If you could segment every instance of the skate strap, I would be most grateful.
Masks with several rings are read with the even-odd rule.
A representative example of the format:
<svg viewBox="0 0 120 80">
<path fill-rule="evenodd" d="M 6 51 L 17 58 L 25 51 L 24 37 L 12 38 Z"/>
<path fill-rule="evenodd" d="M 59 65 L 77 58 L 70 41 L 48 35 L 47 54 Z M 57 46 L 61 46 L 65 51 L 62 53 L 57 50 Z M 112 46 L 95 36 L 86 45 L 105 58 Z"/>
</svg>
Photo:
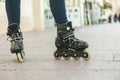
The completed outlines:
<svg viewBox="0 0 120 80">
<path fill-rule="evenodd" d="M 11 41 L 13 40 L 9 37 L 8 36 L 7 41 Z"/>
<path fill-rule="evenodd" d="M 74 36 L 72 31 L 68 32 L 63 35 L 62 34 L 63 39 L 70 38 L 68 37 L 73 37 Z"/>
<path fill-rule="evenodd" d="M 7 41 L 11 41 L 23 39 L 21 37 L 15 38 L 8 37 L 7 40 Z"/>
<path fill-rule="evenodd" d="M 22 39 L 23 41 L 23 39 L 20 35 L 19 37 L 19 33 L 13 33 L 12 35 L 7 38 L 7 42 L 8 41 L 21 40 Z"/>
</svg>

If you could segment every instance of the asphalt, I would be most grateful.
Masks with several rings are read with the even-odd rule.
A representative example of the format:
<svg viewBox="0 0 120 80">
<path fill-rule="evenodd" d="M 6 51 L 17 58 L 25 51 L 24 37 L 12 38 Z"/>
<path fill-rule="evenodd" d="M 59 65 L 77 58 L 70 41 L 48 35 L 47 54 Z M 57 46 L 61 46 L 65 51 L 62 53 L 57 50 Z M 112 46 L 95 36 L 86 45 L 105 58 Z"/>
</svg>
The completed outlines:
<svg viewBox="0 0 120 80">
<path fill-rule="evenodd" d="M 11 54 L 9 50 L 10 46 L 10 43 L 6 41 L 7 36 L 5 35 L 7 34 L 1 34 L 0 37 L 0 80 L 120 80 L 120 25 L 119 23 L 109 24 L 95 25 L 87 26 L 79 28 L 75 28 L 75 35 L 78 39 L 83 40 L 89 43 L 89 47 L 87 50 L 91 53 L 91 57 L 89 61 L 86 61 L 81 58 L 81 59 L 76 61 L 72 59 L 68 60 L 60 59 L 62 60 L 55 60 L 53 56 L 53 54 L 56 49 L 55 45 L 54 45 L 56 34 L 56 29 L 54 28 L 36 32 L 34 31 L 29 32 L 25 32 L 23 33 L 24 39 L 24 45 L 26 56 L 25 54 L 25 59 L 24 63 L 18 63 L 17 59 L 15 54 Z"/>
</svg>

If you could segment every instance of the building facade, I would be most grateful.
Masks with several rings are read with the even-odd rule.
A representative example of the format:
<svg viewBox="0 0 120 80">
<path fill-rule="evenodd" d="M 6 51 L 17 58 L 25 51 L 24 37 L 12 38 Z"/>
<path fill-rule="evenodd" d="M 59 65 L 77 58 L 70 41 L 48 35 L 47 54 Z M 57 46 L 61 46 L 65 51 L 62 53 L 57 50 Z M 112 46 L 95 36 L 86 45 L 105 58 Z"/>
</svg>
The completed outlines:
<svg viewBox="0 0 120 80">
<path fill-rule="evenodd" d="M 55 26 L 55 22 L 51 12 L 50 9 L 49 4 L 49 0 L 21 0 L 21 26 L 23 30 L 24 31 L 39 30 L 43 30 L 45 28 L 51 28 Z M 101 15 L 100 7 L 102 4 L 102 0 L 65 0 L 66 2 L 66 8 L 68 20 L 73 22 L 73 26 L 78 27 L 86 25 L 95 24 L 97 24 L 99 20 L 100 16 L 101 17 L 100 13 Z M 5 6 L 3 5 L 5 5 L 4 0 L 1 2 L 0 3 L 0 7 L 1 5 L 0 9 L 2 12 L 0 13 L 1 19 L 0 17 L 0 21 L 4 21 L 4 23 L 0 23 L 1 26 L 1 24 L 5 27 L 3 28 L 7 28 L 7 19 L 5 10 Z"/>
</svg>

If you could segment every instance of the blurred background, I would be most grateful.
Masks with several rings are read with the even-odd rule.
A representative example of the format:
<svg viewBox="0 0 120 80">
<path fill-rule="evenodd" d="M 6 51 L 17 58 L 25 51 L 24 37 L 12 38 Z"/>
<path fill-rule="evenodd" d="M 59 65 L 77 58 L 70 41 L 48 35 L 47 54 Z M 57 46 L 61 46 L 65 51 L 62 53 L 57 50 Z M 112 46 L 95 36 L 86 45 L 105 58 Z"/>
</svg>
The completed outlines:
<svg viewBox="0 0 120 80">
<path fill-rule="evenodd" d="M 68 20 L 71 20 L 73 22 L 73 26 L 76 27 L 83 27 L 89 25 L 98 25 L 103 24 L 120 22 L 119 16 L 120 12 L 120 0 L 65 0 L 66 2 L 66 7 Z M 49 0 L 21 0 L 21 25 L 22 31 L 36 31 L 43 30 L 49 28 L 53 28 L 55 27 L 55 23 L 52 15 L 50 9 L 49 4 Z M 6 33 L 7 29 L 7 27 L 8 23 L 6 14 L 5 9 L 5 0 L 0 0 L 0 34 L 5 33 Z"/>
</svg>

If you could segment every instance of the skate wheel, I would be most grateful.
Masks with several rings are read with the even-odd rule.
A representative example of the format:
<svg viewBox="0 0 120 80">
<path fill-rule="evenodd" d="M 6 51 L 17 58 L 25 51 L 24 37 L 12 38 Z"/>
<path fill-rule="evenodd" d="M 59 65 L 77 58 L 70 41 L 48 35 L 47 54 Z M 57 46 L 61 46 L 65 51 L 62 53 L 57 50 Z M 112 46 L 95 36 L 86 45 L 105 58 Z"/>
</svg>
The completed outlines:
<svg viewBox="0 0 120 80">
<path fill-rule="evenodd" d="M 86 60 L 89 60 L 90 58 L 90 52 L 89 52 L 86 50 L 85 50 L 82 57 Z"/>
<path fill-rule="evenodd" d="M 72 58 L 75 60 L 79 60 L 81 58 L 76 54 L 77 53 L 73 54 Z"/>
<path fill-rule="evenodd" d="M 65 60 L 69 60 L 71 57 L 63 57 Z"/>
<path fill-rule="evenodd" d="M 24 51 L 20 51 L 22 52 L 16 53 L 17 56 L 17 60 L 21 63 L 25 62 L 24 61 L 24 55 L 25 55 Z"/>
<path fill-rule="evenodd" d="M 56 60 L 60 60 L 61 56 L 59 55 L 57 51 L 55 53 L 54 51 L 54 56 Z"/>
<path fill-rule="evenodd" d="M 66 52 L 66 54 L 65 52 L 63 57 L 65 60 L 69 60 L 71 58 L 69 54 L 69 53 Z"/>
</svg>

